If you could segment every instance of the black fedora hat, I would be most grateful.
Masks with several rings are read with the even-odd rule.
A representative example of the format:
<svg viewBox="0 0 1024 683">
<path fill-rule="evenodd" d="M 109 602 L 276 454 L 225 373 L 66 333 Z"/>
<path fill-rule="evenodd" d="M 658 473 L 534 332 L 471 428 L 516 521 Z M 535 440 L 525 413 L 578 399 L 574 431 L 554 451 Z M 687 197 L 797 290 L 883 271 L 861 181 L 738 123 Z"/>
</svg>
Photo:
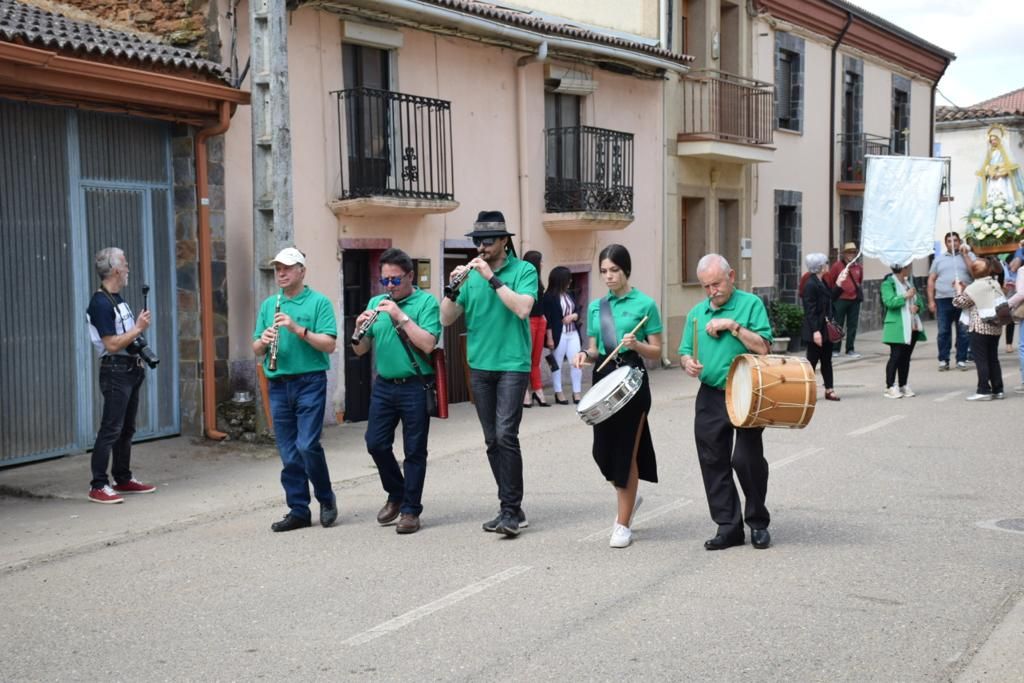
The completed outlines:
<svg viewBox="0 0 1024 683">
<path fill-rule="evenodd" d="M 512 236 L 515 234 L 508 231 L 503 214 L 499 211 L 480 211 L 474 224 L 472 232 L 466 233 L 466 237 L 475 238 Z"/>
</svg>

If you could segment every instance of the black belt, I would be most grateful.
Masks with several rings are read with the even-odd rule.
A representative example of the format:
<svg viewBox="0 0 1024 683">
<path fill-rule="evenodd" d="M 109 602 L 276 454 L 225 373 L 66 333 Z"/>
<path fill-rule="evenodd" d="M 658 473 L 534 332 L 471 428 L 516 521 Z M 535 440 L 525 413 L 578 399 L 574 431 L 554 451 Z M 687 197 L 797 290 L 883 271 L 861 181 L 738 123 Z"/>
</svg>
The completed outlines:
<svg viewBox="0 0 1024 683">
<path fill-rule="evenodd" d="M 278 375 L 274 377 L 268 377 L 268 381 L 276 383 L 281 383 L 305 377 L 309 375 L 317 374 L 323 371 L 314 371 L 316 372 L 294 374 Z"/>
<path fill-rule="evenodd" d="M 101 357 L 101 365 L 131 367 L 142 367 L 142 360 L 138 356 L 118 355 L 108 355 Z"/>
<path fill-rule="evenodd" d="M 418 380 L 418 376 L 410 376 L 398 378 L 385 378 L 378 375 L 378 379 L 386 383 L 393 384 L 404 384 L 413 381 Z"/>
</svg>

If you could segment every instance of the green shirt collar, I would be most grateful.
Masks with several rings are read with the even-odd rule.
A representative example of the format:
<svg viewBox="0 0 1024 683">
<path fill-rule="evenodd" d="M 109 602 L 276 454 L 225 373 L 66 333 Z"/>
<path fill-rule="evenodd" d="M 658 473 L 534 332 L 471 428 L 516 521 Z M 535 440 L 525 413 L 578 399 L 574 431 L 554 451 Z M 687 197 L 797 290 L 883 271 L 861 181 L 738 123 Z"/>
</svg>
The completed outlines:
<svg viewBox="0 0 1024 683">
<path fill-rule="evenodd" d="M 301 304 L 310 296 L 311 290 L 308 285 L 304 285 L 302 290 L 295 296 L 290 298 L 285 295 L 283 297 L 285 301 Z"/>
</svg>

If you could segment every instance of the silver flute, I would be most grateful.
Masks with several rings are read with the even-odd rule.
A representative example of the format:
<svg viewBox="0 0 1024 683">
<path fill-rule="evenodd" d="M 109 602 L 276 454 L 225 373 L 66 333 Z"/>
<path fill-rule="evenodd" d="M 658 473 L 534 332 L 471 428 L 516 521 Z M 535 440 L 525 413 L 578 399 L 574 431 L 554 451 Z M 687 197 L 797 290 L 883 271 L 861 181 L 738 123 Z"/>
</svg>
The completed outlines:
<svg viewBox="0 0 1024 683">
<path fill-rule="evenodd" d="M 377 308 L 362 324 L 355 329 L 350 339 L 351 344 L 358 344 L 363 338 L 379 317 L 381 311 Z M 385 299 L 392 299 L 390 292 L 385 295 Z"/>
<path fill-rule="evenodd" d="M 466 268 L 464 271 L 452 277 L 450 282 L 444 287 L 444 295 L 454 301 L 456 295 L 462 284 L 472 271 L 472 268 Z"/>
</svg>

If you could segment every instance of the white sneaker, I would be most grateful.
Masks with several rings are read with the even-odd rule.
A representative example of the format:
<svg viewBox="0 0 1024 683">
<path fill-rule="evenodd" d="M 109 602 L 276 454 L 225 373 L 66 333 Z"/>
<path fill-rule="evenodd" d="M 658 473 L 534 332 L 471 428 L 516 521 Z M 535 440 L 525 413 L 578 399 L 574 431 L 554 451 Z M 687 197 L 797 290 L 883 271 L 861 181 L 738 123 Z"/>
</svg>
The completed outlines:
<svg viewBox="0 0 1024 683">
<path fill-rule="evenodd" d="M 902 398 L 904 396 L 896 386 L 891 387 L 887 388 L 885 392 L 883 392 L 883 396 L 887 398 L 896 399 Z"/>
<path fill-rule="evenodd" d="M 985 394 L 975 393 L 966 397 L 966 401 L 989 401 L 993 400 L 993 394 Z"/>
<path fill-rule="evenodd" d="M 899 388 L 899 390 L 903 397 L 907 397 L 907 398 L 916 396 L 916 393 L 908 386 L 903 386 Z"/>
<path fill-rule="evenodd" d="M 1014 392 L 1020 394 L 1024 394 L 1024 383 L 1023 383 L 1014 388 Z"/>
<path fill-rule="evenodd" d="M 962 362 L 956 362 L 956 366 L 959 370 L 963 371 L 967 371 L 968 367 L 967 362 L 960 361 Z"/>
<path fill-rule="evenodd" d="M 611 536 L 609 546 L 615 548 L 623 548 L 627 547 L 631 544 L 632 536 L 630 528 L 617 523 L 616 523 Z"/>
</svg>

